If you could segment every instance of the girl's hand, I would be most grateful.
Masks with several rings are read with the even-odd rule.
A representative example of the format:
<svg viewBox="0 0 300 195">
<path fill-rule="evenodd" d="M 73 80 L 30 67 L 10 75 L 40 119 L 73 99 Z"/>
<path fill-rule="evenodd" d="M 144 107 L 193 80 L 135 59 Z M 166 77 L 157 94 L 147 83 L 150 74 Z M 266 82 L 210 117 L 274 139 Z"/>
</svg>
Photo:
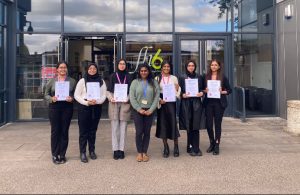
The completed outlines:
<svg viewBox="0 0 300 195">
<path fill-rule="evenodd" d="M 68 102 L 72 102 L 73 100 L 73 98 L 69 96 L 66 98 L 67 103 Z"/>
<path fill-rule="evenodd" d="M 57 97 L 55 96 L 52 97 L 52 102 L 56 102 L 57 101 Z"/>
<path fill-rule="evenodd" d="M 161 104 L 165 104 L 166 102 L 165 101 L 161 99 L 159 102 Z"/>
<path fill-rule="evenodd" d="M 198 94 L 197 92 L 197 97 L 202 97 L 203 96 L 203 92 L 199 92 Z"/>
</svg>

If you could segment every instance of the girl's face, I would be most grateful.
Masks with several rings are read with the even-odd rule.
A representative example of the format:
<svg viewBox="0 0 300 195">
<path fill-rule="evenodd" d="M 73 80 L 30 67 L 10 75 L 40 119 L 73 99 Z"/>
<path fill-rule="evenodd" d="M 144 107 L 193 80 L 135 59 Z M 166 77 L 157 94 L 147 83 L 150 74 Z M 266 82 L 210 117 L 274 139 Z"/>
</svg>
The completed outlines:
<svg viewBox="0 0 300 195">
<path fill-rule="evenodd" d="M 169 64 L 164 64 L 162 68 L 162 72 L 165 74 L 170 74 L 171 68 Z"/>
<path fill-rule="evenodd" d="M 187 68 L 188 72 L 193 73 L 195 70 L 195 64 L 193 62 L 189 62 L 187 66 Z"/>
<path fill-rule="evenodd" d="M 141 68 L 139 73 L 142 79 L 147 79 L 147 78 L 149 74 L 149 72 L 147 68 L 145 67 L 143 67 Z"/>
<path fill-rule="evenodd" d="M 88 68 L 88 74 L 93 76 L 94 75 L 97 73 L 97 69 L 96 66 L 92 65 Z"/>
<path fill-rule="evenodd" d="M 220 69 L 220 65 L 215 61 L 212 61 L 211 65 L 210 66 L 212 72 L 216 72 Z"/>
<path fill-rule="evenodd" d="M 118 69 L 121 71 L 123 71 L 127 68 L 126 67 L 125 61 L 121 60 L 118 65 Z"/>
<path fill-rule="evenodd" d="M 57 72 L 59 76 L 66 76 L 67 72 L 67 65 L 64 63 L 63 63 L 59 65 L 57 69 Z"/>
</svg>

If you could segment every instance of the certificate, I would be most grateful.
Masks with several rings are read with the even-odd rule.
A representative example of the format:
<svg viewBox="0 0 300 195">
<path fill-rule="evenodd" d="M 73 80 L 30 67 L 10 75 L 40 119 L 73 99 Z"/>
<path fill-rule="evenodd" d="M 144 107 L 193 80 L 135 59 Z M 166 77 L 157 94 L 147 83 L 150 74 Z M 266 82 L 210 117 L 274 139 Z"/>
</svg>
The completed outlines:
<svg viewBox="0 0 300 195">
<path fill-rule="evenodd" d="M 198 79 L 185 79 L 185 87 L 186 95 L 190 97 L 196 97 L 197 95 L 197 93 L 199 93 L 198 83 Z"/>
<path fill-rule="evenodd" d="M 69 95 L 69 89 L 70 85 L 69 81 L 56 81 L 55 84 L 55 97 L 57 97 L 57 101 L 66 101 L 66 99 Z"/>
<path fill-rule="evenodd" d="M 207 95 L 208 98 L 216 98 L 220 99 L 220 90 L 221 84 L 220 80 L 208 80 L 207 82 L 207 86 L 208 90 Z"/>
<path fill-rule="evenodd" d="M 86 83 L 87 91 L 87 100 L 96 100 L 100 99 L 100 83 L 98 82 L 88 82 Z"/>
<path fill-rule="evenodd" d="M 114 87 L 114 100 L 117 102 L 127 102 L 128 100 L 128 94 L 127 96 L 128 88 L 128 84 L 115 84 Z"/>
<path fill-rule="evenodd" d="M 163 84 L 162 90 L 163 92 L 163 100 L 166 102 L 176 102 L 176 94 L 175 85 L 173 84 Z"/>
</svg>

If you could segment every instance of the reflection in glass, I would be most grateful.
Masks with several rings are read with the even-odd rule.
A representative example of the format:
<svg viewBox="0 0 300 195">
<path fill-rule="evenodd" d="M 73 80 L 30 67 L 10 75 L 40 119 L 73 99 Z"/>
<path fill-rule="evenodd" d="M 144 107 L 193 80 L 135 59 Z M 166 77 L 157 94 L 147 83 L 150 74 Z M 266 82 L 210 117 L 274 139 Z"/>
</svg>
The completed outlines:
<svg viewBox="0 0 300 195">
<path fill-rule="evenodd" d="M 3 29 L 4 28 L 0 27 L 0 91 L 4 89 L 4 54 L 3 39 Z"/>
<path fill-rule="evenodd" d="M 275 112 L 273 88 L 273 77 L 272 70 L 273 72 L 272 51 L 272 35 L 264 34 L 240 34 L 235 36 L 234 42 L 235 48 L 235 82 L 235 86 L 240 86 L 245 88 L 246 102 L 247 115 L 251 115 L 272 114 Z"/>
<path fill-rule="evenodd" d="M 224 40 L 206 40 L 205 43 L 205 63 L 203 66 L 202 74 L 207 72 L 207 66 L 210 65 L 210 64 L 213 59 L 217 59 L 219 61 L 224 65 L 224 47 L 225 45 Z M 227 66 L 226 68 L 228 68 Z"/>
<path fill-rule="evenodd" d="M 20 14 L 19 16 L 20 26 L 21 31 L 25 31 L 26 32 L 30 24 L 25 22 L 27 21 L 31 22 L 32 27 L 35 32 L 60 32 L 61 30 L 61 0 L 34 0 L 28 1 L 18 0 L 17 2 L 18 6 L 18 10 Z"/>
<path fill-rule="evenodd" d="M 4 6 L 0 1 L 0 24 L 4 24 Z"/>
<path fill-rule="evenodd" d="M 181 43 L 181 62 L 180 67 L 179 69 L 181 74 L 186 72 L 185 66 L 188 61 L 190 60 L 194 60 L 197 64 L 198 65 L 196 70 L 198 73 L 199 69 L 199 64 L 200 60 L 199 51 L 199 40 L 182 40 Z"/>
<path fill-rule="evenodd" d="M 125 0 L 126 4 L 126 31 L 131 32 L 147 32 L 148 30 L 148 1 L 146 0 Z"/>
<path fill-rule="evenodd" d="M 234 11 L 235 24 L 234 29 L 237 32 L 273 32 L 273 0 L 265 0 L 261 1 L 253 0 L 234 0 L 235 4 Z"/>
<path fill-rule="evenodd" d="M 163 60 L 167 60 L 172 62 L 172 35 L 127 35 L 126 40 L 126 59 L 128 66 L 130 72 L 135 72 L 139 64 L 146 62 L 152 67 L 153 71 L 157 74 L 160 72 L 161 64 Z"/>
<path fill-rule="evenodd" d="M 56 71 L 55 67 L 58 59 L 58 47 L 59 35 L 29 35 L 19 34 L 19 42 L 20 44 L 17 48 L 17 80 L 16 85 L 17 97 L 18 101 L 17 106 L 19 108 L 18 115 L 18 119 L 44 118 L 48 118 L 47 109 L 47 103 L 43 101 L 43 97 L 44 87 L 47 81 L 55 76 Z M 27 109 L 24 108 L 25 105 L 30 107 Z M 30 109 L 30 112 L 27 110 Z M 43 40 L 42 42 L 39 40 Z"/>
<path fill-rule="evenodd" d="M 165 1 L 157 0 L 151 0 L 150 9 L 150 31 L 153 32 L 171 32 L 172 30 L 172 0 L 163 0 Z"/>
<path fill-rule="evenodd" d="M 123 32 L 123 0 L 96 1 L 94 0 L 64 0 L 64 10 L 65 14 L 64 19 L 64 27 L 65 31 L 69 32 L 73 31 L 78 32 L 93 32 L 97 31 L 106 32 Z"/>
<path fill-rule="evenodd" d="M 217 1 L 211 0 L 213 1 L 195 0 L 175 0 L 175 31 L 180 32 L 222 32 L 231 30 L 230 23 L 230 0 L 226 1 Z"/>
</svg>

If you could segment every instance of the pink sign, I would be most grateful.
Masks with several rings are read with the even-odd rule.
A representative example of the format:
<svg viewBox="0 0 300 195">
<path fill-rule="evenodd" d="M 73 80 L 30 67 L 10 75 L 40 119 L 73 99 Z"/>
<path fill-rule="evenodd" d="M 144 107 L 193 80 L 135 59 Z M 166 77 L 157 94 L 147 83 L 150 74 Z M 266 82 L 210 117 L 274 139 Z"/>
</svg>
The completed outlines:
<svg viewBox="0 0 300 195">
<path fill-rule="evenodd" d="M 56 68 L 54 67 L 42 67 L 41 74 L 42 72 L 42 78 L 45 79 L 54 78 L 56 74 Z"/>
</svg>

